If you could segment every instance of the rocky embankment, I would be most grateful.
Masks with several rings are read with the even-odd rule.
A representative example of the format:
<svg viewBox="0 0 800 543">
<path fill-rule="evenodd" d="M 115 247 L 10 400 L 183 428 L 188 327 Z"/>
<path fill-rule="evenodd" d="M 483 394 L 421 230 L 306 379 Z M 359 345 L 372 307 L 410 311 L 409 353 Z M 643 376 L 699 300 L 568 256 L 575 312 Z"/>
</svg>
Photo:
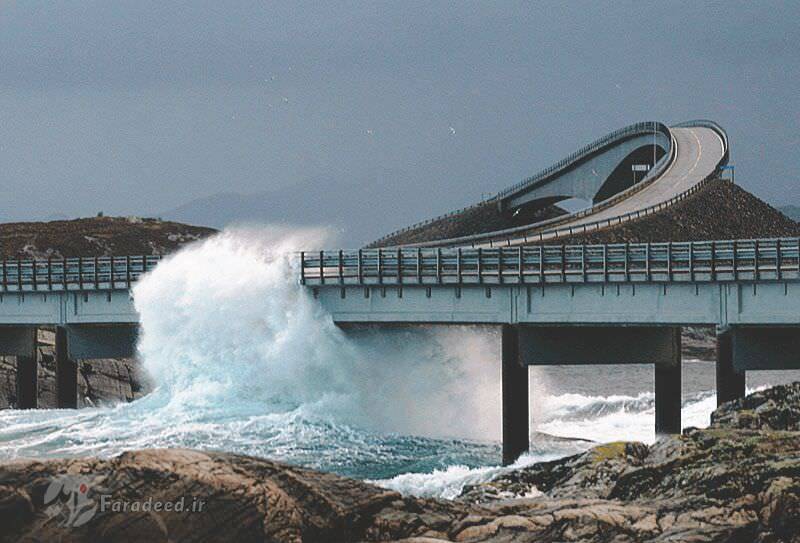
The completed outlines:
<svg viewBox="0 0 800 543">
<path fill-rule="evenodd" d="M 674 241 L 717 240 L 800 236 L 800 223 L 730 181 L 715 179 L 690 197 L 658 213 L 586 234 L 564 237 L 550 244 L 583 244 Z M 534 213 L 525 212 L 511 215 L 499 212 L 495 205 L 483 204 L 375 242 L 369 246 L 388 246 L 434 240 L 504 229 L 528 224 L 532 225 L 530 232 L 536 232 L 535 223 L 564 214 L 562 210 L 553 204 Z"/>
<path fill-rule="evenodd" d="M 533 541 L 540 542 L 800 542 L 800 382 L 754 394 L 717 410 L 708 429 L 688 429 L 682 435 L 665 438 L 650 446 L 640 443 L 612 443 L 598 446 L 582 454 L 505 473 L 490 482 L 466 488 L 460 498 L 452 501 L 413 498 L 358 481 L 251 457 L 184 450 L 155 450 L 131 452 L 109 460 L 83 459 L 14 462 L 0 466 L 0 523 L 3 541 L 261 541 L 294 542 L 404 541 L 408 543 Z M 184 511 L 140 511 L 148 503 L 182 503 Z M 74 485 L 65 484 L 61 495 L 53 493 L 51 481 L 67 473 Z M 202 511 L 190 510 L 197 499 L 204 501 Z M 127 512 L 114 511 L 128 503 Z M 73 527 L 61 526 L 71 519 Z"/>
<path fill-rule="evenodd" d="M 661 212 L 585 235 L 578 235 L 565 239 L 564 243 L 609 243 L 712 240 L 743 239 L 800 236 L 800 224 L 752 194 L 729 181 L 717 179 L 710 182 L 695 194 Z"/>
<path fill-rule="evenodd" d="M 184 244 L 204 238 L 216 232 L 214 229 L 150 218 L 132 217 L 94 217 L 87 218 L 41 222 L 0 223 L 0 258 L 47 258 L 86 257 L 120 255 L 162 255 L 176 250 Z"/>
</svg>

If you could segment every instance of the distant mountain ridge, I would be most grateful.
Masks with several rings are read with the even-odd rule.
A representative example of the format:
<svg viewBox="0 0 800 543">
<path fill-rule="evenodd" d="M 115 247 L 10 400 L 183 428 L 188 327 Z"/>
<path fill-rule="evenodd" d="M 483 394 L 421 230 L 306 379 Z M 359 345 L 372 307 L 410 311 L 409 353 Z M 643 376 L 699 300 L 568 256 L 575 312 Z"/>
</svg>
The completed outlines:
<svg viewBox="0 0 800 543">
<path fill-rule="evenodd" d="M 432 194 L 427 199 L 411 192 L 399 172 L 383 172 L 367 182 L 361 181 L 344 186 L 334 184 L 326 179 L 311 179 L 289 187 L 249 194 L 223 192 L 194 200 L 173 209 L 159 212 L 157 216 L 184 223 L 199 224 L 220 228 L 234 224 L 260 223 L 265 224 L 284 224 L 296 226 L 330 226 L 339 232 L 342 245 L 350 247 L 361 246 L 397 228 L 448 211 L 448 206 L 439 204 L 446 198 Z M 412 216 L 407 211 L 409 207 L 415 209 Z M 452 201 L 453 195 L 449 194 L 447 200 Z M 419 199 L 426 200 L 420 205 Z"/>
<path fill-rule="evenodd" d="M 788 205 L 784 206 L 781 206 L 777 208 L 783 214 L 795 221 L 800 222 L 800 206 L 792 205 Z"/>
</svg>

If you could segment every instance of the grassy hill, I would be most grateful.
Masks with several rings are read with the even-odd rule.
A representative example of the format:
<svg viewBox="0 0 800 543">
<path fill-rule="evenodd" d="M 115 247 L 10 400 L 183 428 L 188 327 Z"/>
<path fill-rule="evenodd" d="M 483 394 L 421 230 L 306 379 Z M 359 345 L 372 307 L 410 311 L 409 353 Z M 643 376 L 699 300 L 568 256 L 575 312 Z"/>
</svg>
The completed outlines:
<svg viewBox="0 0 800 543">
<path fill-rule="evenodd" d="M 112 217 L 96 217 L 70 220 L 61 220 L 45 222 L 0 223 L 0 258 L 32 258 L 121 255 L 159 255 L 171 252 L 185 244 L 208 236 L 216 232 L 214 229 L 155 219 Z"/>
</svg>

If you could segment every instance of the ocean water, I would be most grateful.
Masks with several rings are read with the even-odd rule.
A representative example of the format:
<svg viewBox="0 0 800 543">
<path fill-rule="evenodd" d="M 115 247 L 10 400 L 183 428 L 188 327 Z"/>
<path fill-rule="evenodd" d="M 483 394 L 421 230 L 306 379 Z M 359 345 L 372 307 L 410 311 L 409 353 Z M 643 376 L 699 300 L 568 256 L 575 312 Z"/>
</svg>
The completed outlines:
<svg viewBox="0 0 800 543">
<path fill-rule="evenodd" d="M 94 455 L 111 456 L 132 448 L 185 447 L 234 452 L 266 457 L 368 480 L 414 495 L 454 497 L 465 484 L 485 480 L 506 468 L 500 467 L 501 394 L 498 331 L 489 327 L 427 327 L 338 329 L 298 283 L 292 252 L 298 248 L 320 247 L 329 243 L 325 230 L 268 229 L 229 231 L 189 247 L 167 259 L 136 285 L 134 295 L 142 326 L 138 356 L 157 385 L 150 395 L 131 403 L 76 410 L 0 411 L 0 460 Z M 604 441 L 626 439 L 653 442 L 652 367 L 647 365 L 531 368 L 532 450 L 513 467 L 579 452 L 591 445 L 585 440 Z M 715 405 L 713 363 L 687 360 L 684 364 L 683 426 L 705 426 Z M 756 387 L 797 379 L 797 372 L 749 372 L 747 386 Z"/>
</svg>

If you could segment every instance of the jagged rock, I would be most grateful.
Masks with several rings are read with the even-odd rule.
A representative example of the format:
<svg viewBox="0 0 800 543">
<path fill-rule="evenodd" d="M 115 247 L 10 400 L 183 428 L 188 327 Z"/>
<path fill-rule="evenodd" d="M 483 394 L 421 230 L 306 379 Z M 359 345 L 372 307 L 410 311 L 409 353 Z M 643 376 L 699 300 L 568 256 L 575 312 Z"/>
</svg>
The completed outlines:
<svg viewBox="0 0 800 543">
<path fill-rule="evenodd" d="M 727 428 L 800 431 L 800 382 L 787 385 L 776 386 L 762 391 L 756 392 L 741 399 L 730 402 L 722 406 L 713 413 L 711 419 L 711 427 Z"/>
<path fill-rule="evenodd" d="M 737 405 L 722 406 L 715 414 L 715 425 L 707 429 L 688 429 L 683 435 L 664 438 L 651 445 L 621 442 L 599 445 L 582 454 L 505 473 L 490 482 L 467 488 L 459 498 L 451 501 L 405 497 L 370 484 L 265 460 L 229 454 L 176 450 L 155 450 L 126 453 L 112 460 L 83 459 L 16 462 L 0 466 L 0 541 L 35 540 L 92 541 L 230 541 L 316 542 L 403 541 L 407 543 L 460 542 L 713 542 L 800 543 L 800 431 L 795 430 L 797 419 L 780 413 L 792 413 L 799 400 L 800 383 L 753 395 L 740 403 L 745 410 L 772 403 L 759 429 L 737 427 L 741 418 L 730 415 Z M 83 475 L 92 493 L 111 495 L 111 500 L 178 500 L 183 496 L 207 501 L 207 509 L 203 513 L 97 511 L 84 525 L 68 529 L 58 525 L 58 509 L 44 503 L 51 480 L 63 474 Z"/>
</svg>

